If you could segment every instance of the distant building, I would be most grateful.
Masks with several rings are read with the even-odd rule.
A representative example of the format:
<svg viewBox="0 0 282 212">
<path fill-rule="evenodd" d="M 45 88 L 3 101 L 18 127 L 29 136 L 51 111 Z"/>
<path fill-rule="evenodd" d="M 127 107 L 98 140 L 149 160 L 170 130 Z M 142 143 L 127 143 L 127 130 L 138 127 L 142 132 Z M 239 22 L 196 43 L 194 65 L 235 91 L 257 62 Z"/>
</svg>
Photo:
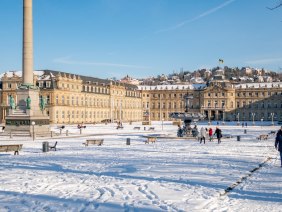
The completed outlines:
<svg viewBox="0 0 282 212">
<path fill-rule="evenodd" d="M 131 76 L 130 78 L 127 74 L 127 76 L 121 79 L 120 82 L 123 83 L 135 85 L 139 85 L 140 84 L 139 80 L 135 79 L 134 80 Z"/>
</svg>

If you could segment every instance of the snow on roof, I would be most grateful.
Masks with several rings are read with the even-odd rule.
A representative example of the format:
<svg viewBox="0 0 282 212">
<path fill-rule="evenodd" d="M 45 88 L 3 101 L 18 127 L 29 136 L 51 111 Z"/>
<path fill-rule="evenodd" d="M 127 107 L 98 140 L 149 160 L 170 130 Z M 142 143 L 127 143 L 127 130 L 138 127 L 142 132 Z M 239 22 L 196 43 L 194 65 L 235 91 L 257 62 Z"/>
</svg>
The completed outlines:
<svg viewBox="0 0 282 212">
<path fill-rule="evenodd" d="M 282 82 L 272 82 L 270 83 L 247 83 L 236 85 L 235 84 L 235 88 L 267 88 L 278 87 L 282 87 Z"/>
<path fill-rule="evenodd" d="M 148 86 L 138 86 L 138 90 L 185 90 L 189 89 L 191 90 L 202 89 L 206 87 L 206 84 L 190 84 L 188 85 L 164 85 Z"/>
<path fill-rule="evenodd" d="M 13 77 L 13 73 L 14 74 L 19 77 L 22 77 L 22 71 L 7 71 L 9 72 L 1 73 L 0 76 L 0 80 L 6 73 L 7 75 L 7 77 Z M 33 73 L 37 76 L 42 76 L 44 73 L 44 71 L 33 71 Z"/>
</svg>

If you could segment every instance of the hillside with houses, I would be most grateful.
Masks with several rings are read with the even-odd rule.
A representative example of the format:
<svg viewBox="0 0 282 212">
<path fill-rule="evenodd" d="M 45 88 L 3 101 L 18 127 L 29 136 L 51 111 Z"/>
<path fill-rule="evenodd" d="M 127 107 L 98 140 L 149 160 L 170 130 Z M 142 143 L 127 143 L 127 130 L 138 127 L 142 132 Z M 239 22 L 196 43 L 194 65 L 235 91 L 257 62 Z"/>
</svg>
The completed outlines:
<svg viewBox="0 0 282 212">
<path fill-rule="evenodd" d="M 222 68 L 221 67 L 217 67 L 210 69 L 201 69 L 193 71 L 187 71 L 181 70 L 177 72 L 176 70 L 171 74 L 166 75 L 162 74 L 157 76 L 153 76 L 141 79 L 135 79 L 129 76 L 128 75 L 120 80 L 120 82 L 132 84 L 137 85 L 164 85 L 187 84 L 201 84 L 206 83 L 213 79 L 215 75 L 221 72 L 225 79 L 230 80 L 233 84 L 250 83 L 275 82 L 282 82 L 282 73 L 255 68 L 247 67 L 237 68 L 231 68 L 226 66 Z"/>
</svg>

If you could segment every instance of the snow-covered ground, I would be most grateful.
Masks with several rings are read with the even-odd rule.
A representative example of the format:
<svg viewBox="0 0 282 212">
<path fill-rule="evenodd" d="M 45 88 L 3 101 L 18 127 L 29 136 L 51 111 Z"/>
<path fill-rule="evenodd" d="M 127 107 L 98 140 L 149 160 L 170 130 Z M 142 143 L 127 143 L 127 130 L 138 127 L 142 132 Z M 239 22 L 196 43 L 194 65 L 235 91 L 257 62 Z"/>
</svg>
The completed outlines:
<svg viewBox="0 0 282 212">
<path fill-rule="evenodd" d="M 266 134 L 273 130 L 277 130 L 280 127 L 262 126 L 244 128 L 229 124 L 221 127 L 224 133 L 234 135 L 235 137 L 223 140 L 221 145 L 214 141 L 201 144 L 195 140 L 158 139 L 155 144 L 144 144 L 145 139 L 142 135 L 162 135 L 175 136 L 177 127 L 166 121 L 163 125 L 159 122 L 154 122 L 155 132 L 144 131 L 144 127 L 140 123 L 124 124 L 124 129 L 116 130 L 114 124 L 89 126 L 81 132 L 84 137 L 80 137 L 78 129 L 74 126 L 68 126 L 63 131 L 69 130 L 70 137 L 46 139 L 39 138 L 34 141 L 29 138 L 10 138 L 1 136 L 0 144 L 23 144 L 23 148 L 19 155 L 14 156 L 12 152 L 0 154 L 0 211 L 126 211 L 270 211 L 282 211 L 282 170 L 278 156 L 278 152 L 274 149 L 274 135 L 265 141 L 260 141 L 255 138 L 261 134 Z M 229 193 L 223 194 L 226 188 L 248 174 L 269 157 L 273 158 L 266 163 Z M 104 145 L 100 146 L 91 145 L 86 147 L 81 143 L 90 138 L 104 138 Z M 48 141 L 51 145 L 58 141 L 57 150 L 46 153 L 42 153 L 42 145 L 43 141 Z M 131 141 L 131 146 L 125 145 L 128 137 Z M 140 126 L 142 130 L 133 130 L 135 126 Z M 241 135 L 241 140 L 237 142 L 236 135 Z M 247 135 L 243 130 L 247 128 Z M 59 131 L 54 126 L 54 130 Z"/>
</svg>

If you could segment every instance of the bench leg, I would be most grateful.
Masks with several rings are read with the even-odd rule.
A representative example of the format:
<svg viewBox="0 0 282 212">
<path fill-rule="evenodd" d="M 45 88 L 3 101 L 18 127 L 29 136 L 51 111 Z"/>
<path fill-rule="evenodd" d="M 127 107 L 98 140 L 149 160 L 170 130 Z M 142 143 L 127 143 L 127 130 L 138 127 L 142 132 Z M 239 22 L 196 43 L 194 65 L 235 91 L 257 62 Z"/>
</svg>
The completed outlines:
<svg viewBox="0 0 282 212">
<path fill-rule="evenodd" d="M 19 155 L 19 153 L 20 152 L 16 151 L 15 150 L 14 155 Z"/>
</svg>

